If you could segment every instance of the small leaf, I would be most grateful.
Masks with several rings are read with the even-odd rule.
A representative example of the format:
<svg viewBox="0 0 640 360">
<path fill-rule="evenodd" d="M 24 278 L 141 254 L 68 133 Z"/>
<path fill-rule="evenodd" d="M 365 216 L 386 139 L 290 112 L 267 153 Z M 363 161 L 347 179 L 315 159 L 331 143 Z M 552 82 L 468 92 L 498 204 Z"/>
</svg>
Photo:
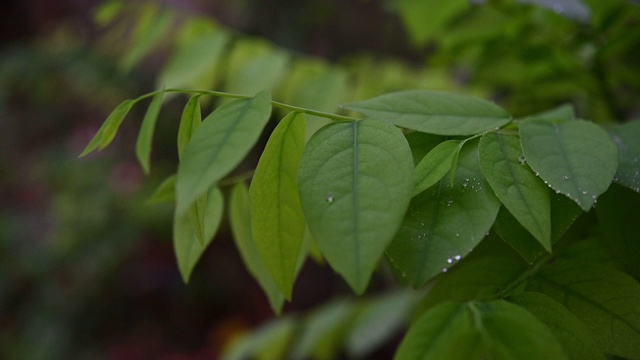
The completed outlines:
<svg viewBox="0 0 640 360">
<path fill-rule="evenodd" d="M 368 117 L 372 117 L 384 119 L 398 126 L 427 133 L 442 135 L 473 135 L 500 127 L 508 123 L 511 119 L 510 115 L 493 103 L 472 97 L 450 93 L 425 90 L 413 90 L 387 94 L 367 100 L 343 105 L 343 107 L 363 114 Z"/>
<path fill-rule="evenodd" d="M 119 65 L 123 71 L 128 72 L 146 56 L 157 45 L 165 39 L 165 34 L 170 30 L 174 17 L 174 12 L 159 9 L 157 5 L 153 4 L 148 4 L 143 6 L 141 14 L 137 18 L 137 23 L 131 38 L 131 47 L 121 59 Z"/>
<path fill-rule="evenodd" d="M 567 359 L 559 342 L 550 332 L 548 328 L 530 313 L 520 307 L 502 300 L 497 301 L 460 303 L 450 302 L 442 303 L 423 314 L 411 327 L 403 340 L 395 357 L 396 360 L 438 359 L 459 360 L 492 359 L 525 360 L 552 359 Z"/>
<path fill-rule="evenodd" d="M 181 118 L 178 131 L 177 142 L 178 152 L 180 159 L 195 130 L 202 122 L 200 106 L 199 101 L 200 95 L 196 95 L 191 97 L 185 106 Z"/>
<path fill-rule="evenodd" d="M 255 243 L 252 236 L 252 229 L 249 202 L 249 196 L 247 186 L 243 183 L 237 183 L 233 189 L 231 195 L 229 210 L 229 218 L 234 239 L 237 248 L 247 269 L 256 280 L 265 293 L 273 310 L 276 314 L 280 314 L 285 299 L 259 254 Z"/>
<path fill-rule="evenodd" d="M 237 166 L 251 149 L 258 139 L 271 114 L 271 104 L 269 92 L 261 92 L 252 98 L 233 101 L 220 107 L 207 117 L 195 131 L 184 152 L 178 168 L 176 185 L 177 199 L 177 213 L 181 215 L 187 211 L 195 200 L 199 197 L 211 186 L 215 184 Z"/>
<path fill-rule="evenodd" d="M 171 203 L 175 202 L 175 184 L 176 178 L 175 174 L 166 178 L 158 187 L 151 197 L 147 200 L 147 204 Z"/>
<path fill-rule="evenodd" d="M 622 124 L 616 124 L 611 127 L 610 134 L 618 149 L 618 156 L 619 166 L 615 176 L 614 181 L 635 191 L 640 193 L 640 119 Z"/>
<path fill-rule="evenodd" d="M 330 124 L 318 131 L 309 141 L 301 160 L 299 174 L 299 189 L 302 206 L 310 230 L 323 254 L 333 269 L 340 273 L 358 294 L 364 291 L 377 264 L 399 226 L 408 204 L 414 184 L 414 169 L 410 150 L 406 140 L 399 129 L 382 120 L 367 119 L 362 121 Z"/>
<path fill-rule="evenodd" d="M 150 169 L 150 159 L 152 140 L 158 116 L 162 105 L 164 92 L 163 90 L 154 96 L 143 119 L 136 144 L 136 155 L 145 174 L 148 174 Z"/>
<path fill-rule="evenodd" d="M 500 203 L 488 186 L 480 170 L 477 140 L 465 144 L 460 153 L 453 186 L 449 185 L 449 179 L 442 179 L 439 183 L 413 198 L 401 227 L 387 251 L 387 255 L 394 266 L 417 287 L 421 286 L 434 276 L 448 269 L 471 251 L 486 235 L 494 221 L 500 207 Z"/>
<path fill-rule="evenodd" d="M 124 119 L 130 110 L 137 101 L 132 100 L 125 100 L 117 106 L 110 114 L 87 146 L 79 156 L 82 157 L 96 150 L 102 150 L 111 143 Z"/>
<path fill-rule="evenodd" d="M 607 353 L 625 358 L 640 358 L 640 284 L 632 278 L 616 269 L 566 260 L 546 265 L 527 285 L 527 290 L 540 292 L 554 299 L 562 304 L 578 318 L 590 328 L 599 344 Z"/>
<path fill-rule="evenodd" d="M 199 259 L 213 239 L 217 231 L 221 221 L 223 213 L 223 198 L 222 194 L 218 188 L 214 187 L 208 190 L 205 212 L 206 221 L 204 231 L 204 244 L 200 243 L 194 231 L 188 214 L 180 214 L 176 212 L 174 216 L 173 236 L 174 248 L 176 255 L 179 269 L 185 283 L 188 283 L 192 272 Z"/>
<path fill-rule="evenodd" d="M 514 136 L 502 135 L 495 133 L 487 133 L 481 139 L 479 148 L 480 152 L 480 164 L 484 175 L 497 197 L 513 215 L 537 240 L 547 251 L 551 253 L 551 225 L 549 192 L 547 187 L 522 161 L 523 156 L 519 139 Z"/>
<path fill-rule="evenodd" d="M 300 159 L 304 150 L 305 134 L 305 116 L 301 113 L 291 113 L 280 122 L 271 135 L 257 165 L 250 188 L 251 215 L 254 241 L 263 260 L 285 297 L 290 300 L 295 280 L 296 267 L 304 236 L 306 225 L 299 198 L 297 175 Z"/>
<path fill-rule="evenodd" d="M 539 293 L 531 292 L 525 292 L 523 293 L 509 297 L 508 301 L 522 307 L 531 313 L 548 326 L 561 343 L 569 358 L 573 360 L 606 360 L 602 350 L 597 346 L 594 336 L 585 325 L 562 305 L 549 297 Z"/>
<path fill-rule="evenodd" d="M 535 119 L 522 122 L 520 126 L 520 133 L 524 155 L 528 164 L 550 187 L 575 201 L 584 211 L 588 211 L 596 201 L 597 197 L 605 191 L 611 183 L 617 168 L 617 150 L 615 145 L 604 130 L 597 125 L 586 121 L 575 120 L 555 122 L 548 120 Z"/>
<path fill-rule="evenodd" d="M 239 339 L 235 339 L 224 351 L 221 356 L 221 360 L 244 360 L 248 359 L 267 360 L 279 360 L 287 358 L 287 350 L 292 340 L 296 334 L 297 327 L 297 323 L 295 318 L 291 316 L 277 318 L 262 325 L 258 329 L 244 336 Z"/>
<path fill-rule="evenodd" d="M 413 193 L 414 196 L 422 192 L 437 183 L 451 169 L 454 158 L 459 152 L 461 148 L 460 145 L 461 142 L 456 140 L 449 140 L 441 143 L 431 150 L 416 166 L 416 184 Z"/>
</svg>

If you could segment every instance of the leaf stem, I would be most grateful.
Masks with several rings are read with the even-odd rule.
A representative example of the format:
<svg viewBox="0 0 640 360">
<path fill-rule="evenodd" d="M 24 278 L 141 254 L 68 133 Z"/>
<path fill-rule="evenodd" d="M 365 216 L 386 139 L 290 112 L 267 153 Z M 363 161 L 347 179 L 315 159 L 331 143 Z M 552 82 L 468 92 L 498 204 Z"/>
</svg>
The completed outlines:
<svg viewBox="0 0 640 360">
<path fill-rule="evenodd" d="M 547 254 L 537 260 L 534 264 L 529 267 L 524 271 L 515 279 L 510 283 L 495 294 L 491 299 L 501 299 L 507 296 L 515 289 L 524 283 L 538 272 L 542 266 L 548 263 L 554 256 L 553 254 Z"/>
</svg>

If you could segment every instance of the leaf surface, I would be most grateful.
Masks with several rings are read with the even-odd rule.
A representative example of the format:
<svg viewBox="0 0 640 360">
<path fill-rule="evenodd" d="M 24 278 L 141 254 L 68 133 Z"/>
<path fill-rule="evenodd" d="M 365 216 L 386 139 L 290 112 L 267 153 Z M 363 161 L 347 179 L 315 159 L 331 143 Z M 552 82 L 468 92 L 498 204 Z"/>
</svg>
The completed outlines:
<svg viewBox="0 0 640 360">
<path fill-rule="evenodd" d="M 549 192 L 547 187 L 530 169 L 525 163 L 519 139 L 515 136 L 503 135 L 495 133 L 486 133 L 481 139 L 479 148 L 481 169 L 491 187 L 498 198 L 513 215 L 537 240 L 547 251 L 551 253 L 551 225 Z"/>
<path fill-rule="evenodd" d="M 414 196 L 434 185 L 451 169 L 454 158 L 460 150 L 460 141 L 454 140 L 448 140 L 439 144 L 428 153 L 416 166 L 416 184 L 413 193 Z"/>
<path fill-rule="evenodd" d="M 239 164 L 257 141 L 271 114 L 271 105 L 269 92 L 261 92 L 252 98 L 233 101 L 220 107 L 207 117 L 195 131 L 185 149 L 178 168 L 176 185 L 178 214 L 184 214 L 197 198 Z"/>
<path fill-rule="evenodd" d="M 178 130 L 177 142 L 178 154 L 181 159 L 183 153 L 195 130 L 202 122 L 200 105 L 199 101 L 200 95 L 195 95 L 190 98 L 184 108 Z"/>
<path fill-rule="evenodd" d="M 199 241 L 195 233 L 188 214 L 180 214 L 176 212 L 174 216 L 173 237 L 174 249 L 177 259 L 179 269 L 185 283 L 188 283 L 192 272 L 199 259 L 213 239 L 217 231 L 221 221 L 223 213 L 223 197 L 221 191 L 216 187 L 212 187 L 206 195 L 205 214 L 206 221 L 204 225 L 203 244 Z"/>
<path fill-rule="evenodd" d="M 619 165 L 615 176 L 614 181 L 635 191 L 640 193 L 640 119 L 622 124 L 616 124 L 611 127 L 610 134 L 618 149 L 618 157 Z"/>
<path fill-rule="evenodd" d="M 233 189 L 231 195 L 229 210 L 229 217 L 234 240 L 239 252 L 246 267 L 251 274 L 257 281 L 265 293 L 273 310 L 276 314 L 280 314 L 285 299 L 280 290 L 263 261 L 258 251 L 252 235 L 252 229 L 248 189 L 244 183 L 237 183 Z"/>
<path fill-rule="evenodd" d="M 336 271 L 340 273 L 358 294 L 365 290 L 373 271 L 400 224 L 407 207 L 414 185 L 414 169 L 410 150 L 406 140 L 399 129 L 385 121 L 369 119 L 355 122 L 335 123 L 325 126 L 310 139 L 301 160 L 299 174 L 299 188 L 301 203 L 310 231 L 326 259 Z"/>
<path fill-rule="evenodd" d="M 596 201 L 597 197 L 609 187 L 617 169 L 618 156 L 616 147 L 604 130 L 597 125 L 586 121 L 575 120 L 554 122 L 549 120 L 533 119 L 520 123 L 520 133 L 524 155 L 528 164 L 550 187 L 575 201 L 584 211 L 588 211 Z"/>
<path fill-rule="evenodd" d="M 287 299 L 291 297 L 299 255 L 303 241 L 306 225 L 298 193 L 297 173 L 305 142 L 305 116 L 301 113 L 291 113 L 280 122 L 271 135 L 261 156 L 254 174 L 249 191 L 250 195 L 253 239 L 267 268 Z"/>
<path fill-rule="evenodd" d="M 532 279 L 527 283 L 527 290 L 540 292 L 554 299 L 563 305 L 590 328 L 599 344 L 607 353 L 625 358 L 636 359 L 640 358 L 640 284 L 629 276 L 613 268 L 586 264 L 582 262 L 563 260 L 546 266 Z"/>
<path fill-rule="evenodd" d="M 175 182 L 176 178 L 174 174 L 166 178 L 157 188 L 147 201 L 147 204 L 171 203 L 175 202 Z"/>
<path fill-rule="evenodd" d="M 449 185 L 449 179 L 445 178 L 413 199 L 406 214 L 401 227 L 387 251 L 387 256 L 395 267 L 417 287 L 422 285 L 431 278 L 452 266 L 471 251 L 486 235 L 494 221 L 500 207 L 500 203 L 489 187 L 480 170 L 477 140 L 466 144 L 460 151 L 453 186 Z"/>
<path fill-rule="evenodd" d="M 153 97 L 151 102 L 143 119 L 136 143 L 136 155 L 145 174 L 148 174 L 150 169 L 150 160 L 152 140 L 158 116 L 163 102 L 164 91 L 161 91 Z"/>
<path fill-rule="evenodd" d="M 122 102 L 113 110 L 99 129 L 90 142 L 80 155 L 82 157 L 96 150 L 102 150 L 111 143 L 124 119 L 135 103 L 137 102 L 129 99 Z"/>
<path fill-rule="evenodd" d="M 400 127 L 438 135 L 473 135 L 505 125 L 511 120 L 510 115 L 496 105 L 481 99 L 468 96 L 444 92 L 424 90 L 412 90 L 386 94 L 367 100 L 343 105 L 343 107 L 363 114 L 368 117 L 384 119 Z"/>
</svg>

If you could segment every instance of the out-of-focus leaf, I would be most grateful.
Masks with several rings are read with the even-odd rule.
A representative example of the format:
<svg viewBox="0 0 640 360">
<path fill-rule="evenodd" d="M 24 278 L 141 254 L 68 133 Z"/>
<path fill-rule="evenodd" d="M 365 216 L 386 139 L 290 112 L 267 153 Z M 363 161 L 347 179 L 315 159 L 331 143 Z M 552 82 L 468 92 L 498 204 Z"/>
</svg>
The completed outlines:
<svg viewBox="0 0 640 360">
<path fill-rule="evenodd" d="M 127 52 L 122 58 L 119 64 L 123 71 L 128 72 L 134 67 L 157 45 L 165 38 L 166 33 L 170 30 L 174 17 L 174 13 L 164 9 L 159 9 L 157 5 L 153 4 L 147 4 L 142 7 L 142 12 L 138 15 L 136 27 L 131 38 L 131 46 Z"/>
<path fill-rule="evenodd" d="M 150 168 L 150 160 L 152 140 L 157 120 L 163 102 L 164 90 L 154 96 L 143 119 L 136 143 L 136 154 L 143 171 L 148 175 Z"/>
<path fill-rule="evenodd" d="M 165 179 L 158 187 L 155 191 L 147 201 L 148 204 L 171 203 L 175 202 L 175 184 L 176 178 L 175 173 Z"/>
<path fill-rule="evenodd" d="M 265 360 L 279 360 L 287 358 L 287 350 L 292 339 L 295 335 L 296 327 L 296 323 L 295 318 L 289 316 L 279 318 L 271 321 L 263 325 L 257 330 L 234 342 L 224 351 L 221 357 L 222 360 L 244 360 L 248 359 Z"/>
<path fill-rule="evenodd" d="M 614 181 L 635 191 L 640 193 L 640 119 L 622 124 L 614 124 L 609 130 L 612 138 L 618 149 L 618 160 L 619 164 L 614 179 Z"/>
</svg>

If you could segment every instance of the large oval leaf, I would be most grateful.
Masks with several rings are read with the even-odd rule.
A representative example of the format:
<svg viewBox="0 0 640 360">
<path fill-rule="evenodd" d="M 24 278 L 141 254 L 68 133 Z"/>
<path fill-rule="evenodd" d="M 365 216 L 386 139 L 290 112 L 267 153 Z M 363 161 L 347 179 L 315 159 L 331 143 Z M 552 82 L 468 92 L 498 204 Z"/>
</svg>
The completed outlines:
<svg viewBox="0 0 640 360">
<path fill-rule="evenodd" d="M 178 168 L 176 184 L 177 206 L 177 214 L 184 214 L 195 200 L 211 186 L 231 171 L 246 155 L 258 139 L 271 114 L 271 104 L 269 92 L 261 92 L 252 98 L 239 100 L 223 105 L 207 117 L 195 131 L 185 149 Z"/>
<path fill-rule="evenodd" d="M 273 132 L 261 156 L 253 177 L 250 188 L 251 211 L 253 238 L 264 263 L 285 296 L 290 300 L 295 278 L 296 267 L 304 236 L 306 225 L 299 198 L 297 175 L 299 163 L 304 149 L 305 137 L 305 116 L 301 113 L 291 113 L 280 122 Z"/>
<path fill-rule="evenodd" d="M 184 281 L 188 283 L 192 272 L 199 259 L 213 239 L 221 221 L 223 213 L 223 197 L 221 191 L 216 187 L 212 187 L 203 198 L 204 204 L 203 243 L 200 242 L 194 231 L 189 214 L 180 214 L 176 212 L 174 215 L 173 235 L 174 249 L 177 259 L 179 269 Z"/>
<path fill-rule="evenodd" d="M 235 243 L 238 250 L 246 267 L 251 274 L 257 281 L 265 293 L 274 312 L 278 314 L 280 313 L 285 299 L 280 290 L 263 261 L 256 247 L 252 234 L 252 228 L 250 210 L 248 189 L 244 183 L 241 182 L 234 186 L 231 195 L 229 209 L 229 219 Z"/>
<path fill-rule="evenodd" d="M 398 360 L 441 359 L 455 360 L 496 359 L 512 360 L 567 359 L 559 342 L 546 326 L 530 313 L 520 307 L 501 300 L 489 302 L 479 302 L 459 303 L 451 302 L 443 303 L 431 309 L 424 314 L 412 325 L 400 346 L 395 358 Z"/>
<path fill-rule="evenodd" d="M 324 127 L 310 139 L 300 163 L 299 180 L 300 199 L 309 228 L 319 247 L 332 267 L 343 276 L 356 292 L 361 293 L 365 290 L 373 271 L 400 224 L 411 196 L 414 184 L 414 171 L 411 153 L 406 140 L 399 129 L 385 121 L 369 119 L 350 123 L 334 123 Z"/>
<path fill-rule="evenodd" d="M 520 142 L 518 137 L 493 133 L 487 133 L 482 138 L 480 144 L 480 163 L 482 171 L 491 187 L 498 198 L 513 215 L 538 241 L 547 251 L 551 252 L 551 225 L 549 192 L 548 188 L 530 169 L 524 162 Z"/>
<path fill-rule="evenodd" d="M 540 119 L 533 119 L 520 123 L 520 133 L 524 155 L 528 164 L 550 187 L 575 201 L 583 210 L 588 211 L 595 202 L 598 196 L 608 188 L 614 177 L 618 164 L 616 147 L 605 131 L 594 123 L 576 120 L 564 121 L 555 121 Z"/>
<path fill-rule="evenodd" d="M 562 304 L 591 329 L 597 341 L 607 353 L 626 358 L 635 359 L 640 359 L 640 284 L 629 276 L 613 268 L 563 260 L 547 265 L 532 279 L 527 283 L 527 290 L 544 293 Z"/>
<path fill-rule="evenodd" d="M 398 126 L 423 132 L 442 135 L 473 135 L 505 125 L 511 119 L 510 115 L 498 106 L 490 102 L 472 97 L 444 92 L 424 90 L 412 90 L 387 94 L 367 100 L 343 105 L 345 108 L 356 111 L 370 117 L 385 119 Z"/>
<path fill-rule="evenodd" d="M 493 224 L 499 209 L 500 203 L 488 186 L 480 170 L 477 140 L 466 144 L 460 152 L 452 187 L 447 176 L 438 183 L 412 199 L 410 206 L 402 225 L 395 238 L 387 251 L 387 255 L 394 266 L 416 286 L 420 286 L 433 277 L 449 268 L 467 254 L 482 240 Z"/>
</svg>

